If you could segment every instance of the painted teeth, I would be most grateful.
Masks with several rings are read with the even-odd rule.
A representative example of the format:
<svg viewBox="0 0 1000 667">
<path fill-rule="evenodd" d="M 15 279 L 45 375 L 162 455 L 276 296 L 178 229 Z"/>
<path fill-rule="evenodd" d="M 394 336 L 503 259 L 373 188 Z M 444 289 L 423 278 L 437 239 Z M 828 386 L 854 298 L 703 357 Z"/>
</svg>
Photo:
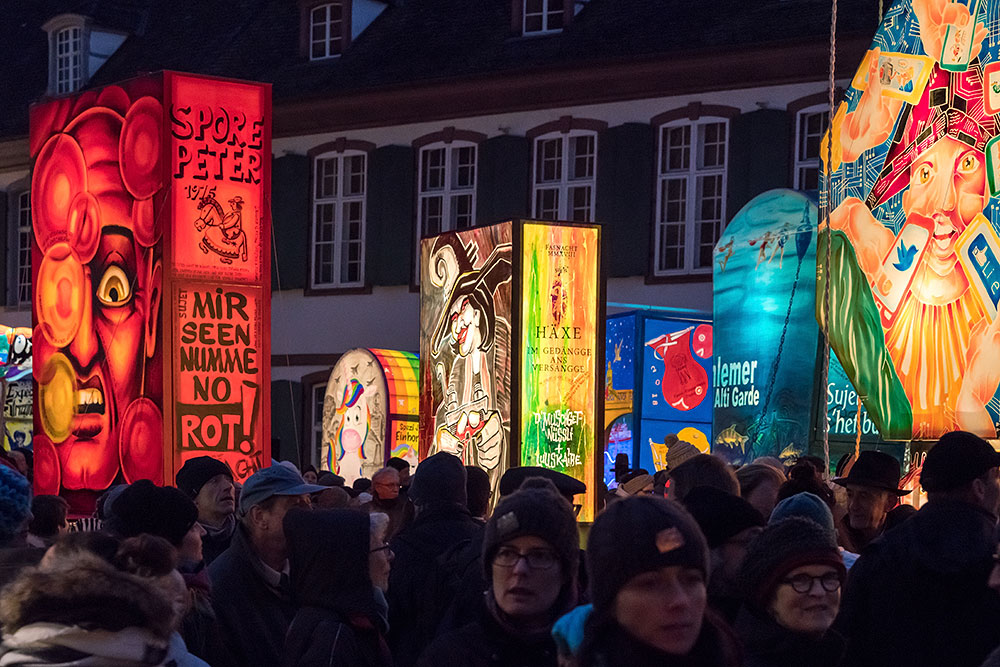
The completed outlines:
<svg viewBox="0 0 1000 667">
<path fill-rule="evenodd" d="M 97 411 L 103 411 L 104 405 L 104 394 L 98 389 L 92 387 L 85 389 L 81 389 L 76 392 L 76 405 L 82 412 Z"/>
</svg>

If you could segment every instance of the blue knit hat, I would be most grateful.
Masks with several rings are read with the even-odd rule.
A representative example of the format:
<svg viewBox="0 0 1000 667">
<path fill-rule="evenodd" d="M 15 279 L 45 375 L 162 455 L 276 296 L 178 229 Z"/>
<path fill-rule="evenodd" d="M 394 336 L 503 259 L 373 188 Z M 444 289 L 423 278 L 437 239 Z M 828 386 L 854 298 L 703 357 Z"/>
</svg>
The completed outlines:
<svg viewBox="0 0 1000 667">
<path fill-rule="evenodd" d="M 775 507 L 770 517 L 769 523 L 773 524 L 790 517 L 800 517 L 810 519 L 832 533 L 836 531 L 832 513 L 828 505 L 816 495 L 808 492 L 802 492 L 791 496 L 779 502 Z"/>
<path fill-rule="evenodd" d="M 0 546 L 4 545 L 16 536 L 30 512 L 31 494 L 31 484 L 26 478 L 16 471 L 4 465 L 0 465 Z"/>
</svg>

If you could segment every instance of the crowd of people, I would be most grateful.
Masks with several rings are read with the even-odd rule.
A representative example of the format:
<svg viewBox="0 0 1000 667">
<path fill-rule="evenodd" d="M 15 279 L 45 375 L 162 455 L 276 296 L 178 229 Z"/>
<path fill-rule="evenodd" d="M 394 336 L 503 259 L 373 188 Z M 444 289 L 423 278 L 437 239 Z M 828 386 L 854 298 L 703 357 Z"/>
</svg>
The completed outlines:
<svg viewBox="0 0 1000 667">
<path fill-rule="evenodd" d="M 500 498 L 491 509 L 489 477 L 446 452 L 422 460 L 411 478 L 407 462 L 397 459 L 368 479 L 346 487 L 342 477 L 281 462 L 257 471 L 238 487 L 227 465 L 206 455 L 188 460 L 176 475 L 175 486 L 158 487 L 147 480 L 112 487 L 100 498 L 94 518 L 73 521 L 61 497 L 33 496 L 25 472 L 0 464 L 0 666 L 62 665 L 414 667 L 616 667 L 689 665 L 728 667 L 1000 666 L 1000 562 L 996 535 L 1000 501 L 1000 455 L 989 443 L 967 432 L 944 435 L 925 457 L 920 480 L 928 499 L 920 509 L 901 503 L 900 464 L 886 452 L 863 451 L 843 475 L 829 480 L 824 462 L 804 456 L 789 469 L 776 459 L 761 459 L 738 469 L 693 448 L 677 447 L 665 471 L 619 470 L 614 490 L 599 488 L 602 508 L 582 541 L 576 517 L 585 485 L 552 469 L 512 467 L 499 482 Z"/>
</svg>

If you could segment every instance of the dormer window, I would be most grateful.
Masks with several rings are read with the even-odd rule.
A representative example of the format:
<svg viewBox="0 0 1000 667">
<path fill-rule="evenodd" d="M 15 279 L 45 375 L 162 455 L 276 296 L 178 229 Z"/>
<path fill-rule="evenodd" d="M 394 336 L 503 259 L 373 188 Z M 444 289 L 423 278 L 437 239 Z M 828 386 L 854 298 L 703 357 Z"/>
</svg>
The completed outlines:
<svg viewBox="0 0 1000 667">
<path fill-rule="evenodd" d="M 113 55 L 126 39 L 126 34 L 94 25 L 88 17 L 76 14 L 61 14 L 47 21 L 42 27 L 47 33 L 49 40 L 49 79 L 48 93 L 54 95 L 70 94 L 79 91 L 88 81 Z"/>
<path fill-rule="evenodd" d="M 62 29 L 55 33 L 55 94 L 65 94 L 75 92 L 80 88 L 83 82 L 83 27 L 75 26 Z"/>
<path fill-rule="evenodd" d="M 522 30 L 524 35 L 535 35 L 562 31 L 565 22 L 566 4 L 571 0 L 520 0 L 523 4 L 523 23 Z"/>
<path fill-rule="evenodd" d="M 310 19 L 310 60 L 320 60 L 339 56 L 344 50 L 346 39 L 345 25 L 349 25 L 349 10 L 345 13 L 345 6 L 350 4 L 343 1 L 323 4 L 312 8 L 309 13 Z"/>
</svg>

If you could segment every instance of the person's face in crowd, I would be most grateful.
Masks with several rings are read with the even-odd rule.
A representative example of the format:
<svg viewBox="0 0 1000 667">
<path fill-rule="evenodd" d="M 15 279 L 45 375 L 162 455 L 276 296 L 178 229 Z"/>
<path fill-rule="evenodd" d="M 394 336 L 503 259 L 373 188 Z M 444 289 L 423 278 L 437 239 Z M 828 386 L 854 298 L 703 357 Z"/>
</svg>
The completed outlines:
<svg viewBox="0 0 1000 667">
<path fill-rule="evenodd" d="M 372 534 L 370 543 L 369 560 L 369 572 L 372 584 L 384 592 L 388 590 L 391 565 L 394 555 L 385 539 L 384 530 L 378 534 Z"/>
<path fill-rule="evenodd" d="M 203 547 L 202 538 L 206 531 L 197 520 L 185 535 L 178 549 L 178 555 L 181 560 L 193 563 L 200 563 L 203 559 Z"/>
<path fill-rule="evenodd" d="M 251 517 L 257 539 L 268 544 L 279 551 L 283 550 L 287 547 L 283 529 L 283 520 L 288 511 L 295 507 L 311 509 L 311 497 L 307 494 L 292 496 L 275 496 L 275 501 L 266 508 L 262 505 L 256 505 L 251 510 Z"/>
<path fill-rule="evenodd" d="M 713 551 L 718 553 L 719 557 L 716 562 L 717 570 L 713 568 L 712 577 L 720 576 L 728 582 L 736 582 L 741 566 L 746 555 L 748 544 L 762 531 L 761 527 L 754 526 L 746 529 L 737 534 Z"/>
<path fill-rule="evenodd" d="M 390 469 L 392 472 L 383 472 L 377 478 L 373 480 L 373 488 L 378 498 L 382 500 L 392 500 L 398 497 L 400 489 L 400 480 L 398 472 Z"/>
<path fill-rule="evenodd" d="M 311 484 L 316 484 L 318 475 L 317 473 L 311 470 L 307 470 L 309 471 L 304 472 L 302 476 L 305 482 Z"/>
<path fill-rule="evenodd" d="M 782 626 L 794 632 L 816 635 L 824 634 L 833 623 L 839 609 L 841 593 L 841 585 L 838 571 L 831 566 L 818 564 L 801 566 L 793 570 L 779 583 L 770 610 L 772 617 Z"/>
<path fill-rule="evenodd" d="M 995 516 L 1000 516 L 1000 468 L 992 468 L 983 476 L 977 480 L 978 484 L 981 488 L 979 494 L 981 498 L 980 505 L 981 507 Z"/>
<path fill-rule="evenodd" d="M 755 487 L 744 499 L 759 512 L 765 519 L 769 518 L 778 500 L 778 493 L 780 485 L 776 480 L 766 479 Z"/>
<path fill-rule="evenodd" d="M 636 639 L 663 652 L 678 655 L 687 654 L 694 646 L 700 633 L 707 602 L 706 582 L 702 573 L 694 568 L 679 566 L 667 566 L 636 575 L 618 592 L 614 605 L 614 616 L 619 625 Z"/>
<path fill-rule="evenodd" d="M 891 509 L 895 501 L 895 496 L 888 491 L 855 485 L 847 485 L 847 515 L 851 527 L 856 530 L 878 530 L 883 526 L 887 512 Z"/>
<path fill-rule="evenodd" d="M 523 619 L 545 618 L 559 596 L 563 581 L 562 567 L 557 554 L 547 541 L 539 537 L 527 535 L 515 538 L 506 542 L 499 548 L 492 565 L 492 590 L 497 606 L 505 613 L 514 618 Z"/>
<path fill-rule="evenodd" d="M 194 500 L 199 512 L 199 520 L 206 521 L 212 523 L 235 512 L 235 490 L 234 485 L 230 477 L 224 474 L 219 474 L 210 479 L 199 491 Z"/>
</svg>

